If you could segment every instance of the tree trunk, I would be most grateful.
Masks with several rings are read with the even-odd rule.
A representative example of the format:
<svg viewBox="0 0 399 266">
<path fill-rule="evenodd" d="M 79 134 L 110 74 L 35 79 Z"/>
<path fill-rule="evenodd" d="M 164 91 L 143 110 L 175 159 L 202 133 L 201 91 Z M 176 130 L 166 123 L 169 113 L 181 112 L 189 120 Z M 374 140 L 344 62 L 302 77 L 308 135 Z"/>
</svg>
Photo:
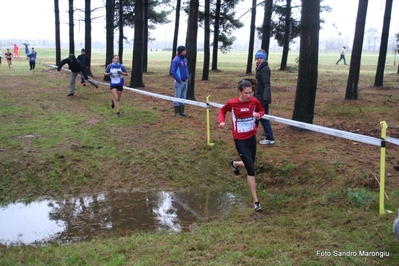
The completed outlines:
<svg viewBox="0 0 399 266">
<path fill-rule="evenodd" d="M 254 60 L 253 56 L 254 48 L 255 31 L 256 11 L 257 0 L 252 0 L 251 19 L 250 29 L 249 44 L 248 52 L 247 65 L 246 74 L 251 74 L 252 72 L 252 64 Z"/>
<path fill-rule="evenodd" d="M 271 0 L 266 0 L 265 4 L 264 13 L 263 28 L 262 35 L 261 48 L 266 51 L 267 56 L 269 53 L 270 41 L 271 23 L 272 11 L 273 1 Z"/>
<path fill-rule="evenodd" d="M 295 101 L 293 115 L 293 120 L 309 123 L 313 123 L 315 101 L 316 95 L 318 75 L 318 62 L 319 40 L 320 16 L 320 0 L 302 0 L 302 5 L 301 18 L 302 26 L 300 42 L 300 50 L 298 70 L 298 76 Z"/>
<path fill-rule="evenodd" d="M 197 43 L 198 27 L 199 5 L 199 0 L 190 0 L 190 9 L 188 23 L 188 29 L 187 48 L 186 46 L 187 51 L 187 55 L 188 65 L 190 76 L 187 93 L 187 99 L 195 100 L 195 81 L 196 71 L 197 49 Z"/>
<path fill-rule="evenodd" d="M 124 29 L 123 23 L 124 25 L 124 20 L 123 7 L 124 5 L 122 0 L 119 0 L 118 13 L 119 20 L 118 23 L 119 36 L 118 41 L 118 51 L 119 61 L 122 65 L 123 63 L 123 58 L 124 40 Z"/>
<path fill-rule="evenodd" d="M 74 13 L 73 0 L 68 0 L 68 4 L 69 8 L 68 12 L 69 16 L 69 54 L 75 54 L 74 34 Z"/>
<path fill-rule="evenodd" d="M 359 0 L 358 10 L 356 24 L 355 33 L 352 52 L 351 55 L 349 75 L 348 79 L 347 84 L 345 99 L 348 100 L 354 100 L 358 99 L 358 85 L 360 69 L 362 49 L 364 36 L 365 24 L 366 17 L 368 4 L 368 0 Z"/>
<path fill-rule="evenodd" d="M 389 30 L 391 18 L 391 15 L 393 0 L 386 0 L 386 3 L 384 17 L 384 21 L 382 30 L 381 41 L 380 45 L 378 62 L 377 69 L 374 86 L 383 86 L 384 69 L 385 67 L 387 51 L 389 35 Z"/>
<path fill-rule="evenodd" d="M 134 42 L 131 79 L 130 86 L 134 88 L 141 87 L 145 87 L 143 80 L 143 58 L 144 36 L 144 24 L 145 26 L 144 19 L 144 0 L 135 0 L 135 21 Z"/>
<path fill-rule="evenodd" d="M 205 6 L 204 27 L 204 56 L 203 69 L 202 80 L 209 80 L 209 76 L 210 56 L 210 1 L 205 1 Z"/>
<path fill-rule="evenodd" d="M 286 14 L 285 19 L 285 26 L 284 41 L 282 57 L 281 61 L 280 70 L 286 70 L 287 68 L 287 64 L 289 49 L 290 36 L 291 18 L 291 0 L 287 0 Z"/>
<path fill-rule="evenodd" d="M 112 59 L 114 54 L 114 24 L 115 0 L 106 0 L 106 59 L 105 64 L 106 66 L 112 63 Z M 104 75 L 103 81 L 110 81 L 110 77 Z"/>
<path fill-rule="evenodd" d="M 58 66 L 61 61 L 61 49 L 60 30 L 60 25 L 59 6 L 59 2 L 58 0 L 54 0 L 54 4 L 55 22 L 55 43 L 56 61 L 56 65 Z"/>
<path fill-rule="evenodd" d="M 84 17 L 85 25 L 85 54 L 88 55 L 89 59 L 88 64 L 89 71 L 88 75 L 91 76 L 93 76 L 91 72 L 91 52 L 92 48 L 91 35 L 91 28 L 92 30 L 91 23 L 91 0 L 85 0 L 85 19 Z"/>
<path fill-rule="evenodd" d="M 218 48 L 219 36 L 220 18 L 221 0 L 217 0 L 216 3 L 215 19 L 213 45 L 212 64 L 212 70 L 217 70 L 217 69 Z"/>
<path fill-rule="evenodd" d="M 180 13 L 181 5 L 181 0 L 177 0 L 176 6 L 175 21 L 175 26 L 174 30 L 173 43 L 171 60 L 171 62 L 176 55 L 178 43 L 177 45 L 178 38 L 179 28 Z M 169 74 L 170 76 L 171 72 L 171 66 L 173 65 L 170 65 Z"/>
<path fill-rule="evenodd" d="M 148 24 L 149 18 L 148 14 L 149 10 L 149 5 L 148 0 L 144 0 L 144 34 L 143 39 L 144 37 L 143 50 L 143 72 L 147 72 L 148 70 Z"/>
</svg>

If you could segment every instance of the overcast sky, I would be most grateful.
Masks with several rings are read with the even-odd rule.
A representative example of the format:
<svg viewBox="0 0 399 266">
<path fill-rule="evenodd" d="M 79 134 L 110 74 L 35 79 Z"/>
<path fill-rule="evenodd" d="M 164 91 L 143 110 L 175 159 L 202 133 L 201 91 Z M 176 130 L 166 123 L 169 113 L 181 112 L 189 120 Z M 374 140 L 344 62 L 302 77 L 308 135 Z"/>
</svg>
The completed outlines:
<svg viewBox="0 0 399 266">
<path fill-rule="evenodd" d="M 35 39 L 54 39 L 54 0 L 43 0 L 38 4 L 32 4 L 32 0 L 14 0 L 8 3 L 7 11 L 3 10 L 0 16 L 0 38 L 15 40 L 16 43 Z M 322 5 L 328 5 L 333 8 L 331 13 L 322 13 L 321 15 L 326 21 L 320 33 L 320 39 L 335 38 L 343 38 L 348 45 L 352 44 L 355 27 L 358 3 L 358 0 L 324 0 Z M 366 25 L 366 30 L 372 27 L 381 32 L 385 5 L 385 0 L 369 0 L 369 4 Z M 92 26 L 93 30 L 93 41 L 105 41 L 104 20 L 105 10 L 102 9 L 92 14 L 92 17 L 103 17 L 94 21 Z M 60 0 L 61 32 L 61 42 L 68 42 L 68 27 L 67 0 Z M 174 24 L 173 22 L 165 26 L 161 26 L 157 31 L 152 31 L 152 35 L 159 40 L 172 41 Z M 394 1 L 390 29 L 390 37 L 399 31 L 399 16 L 395 16 L 399 7 L 399 1 Z M 82 20 L 75 23 L 75 38 L 77 46 L 84 41 L 84 24 Z M 247 25 L 243 28 L 236 33 L 236 37 L 245 36 L 245 40 L 249 31 L 250 13 L 245 14 L 240 20 Z M 236 8 L 238 17 L 245 13 L 253 1 L 246 0 Z M 184 42 L 186 18 L 182 18 L 179 43 Z M 257 26 L 261 24 L 263 16 L 263 7 L 258 7 L 257 12 Z M 92 7 L 93 9 L 104 5 L 102 0 L 92 0 Z M 75 6 L 83 8 L 84 0 L 75 1 Z M 301 0 L 292 0 L 292 6 L 301 5 Z M 127 30 L 127 34 L 132 37 L 128 39 L 133 39 L 133 30 Z M 199 40 L 203 39 L 201 31 L 199 31 Z M 75 20 L 79 19 L 81 15 L 75 14 Z M 172 13 L 171 20 L 175 17 Z"/>
</svg>

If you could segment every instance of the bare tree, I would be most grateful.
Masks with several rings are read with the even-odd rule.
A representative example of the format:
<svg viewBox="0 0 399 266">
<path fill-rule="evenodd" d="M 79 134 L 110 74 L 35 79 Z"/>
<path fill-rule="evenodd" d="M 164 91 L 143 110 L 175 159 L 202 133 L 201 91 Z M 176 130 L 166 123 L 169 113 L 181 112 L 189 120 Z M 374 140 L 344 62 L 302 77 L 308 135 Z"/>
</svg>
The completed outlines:
<svg viewBox="0 0 399 266">
<path fill-rule="evenodd" d="M 59 0 L 54 0 L 54 4 L 55 22 L 55 37 L 56 55 L 56 65 L 60 65 L 59 64 L 61 61 L 61 50 L 60 31 L 60 25 L 59 6 Z"/>
<path fill-rule="evenodd" d="M 68 4 L 69 26 L 69 54 L 74 54 L 75 52 L 74 33 L 74 9 L 73 0 L 68 0 Z"/>
<path fill-rule="evenodd" d="M 83 21 L 85 30 L 84 33 L 84 38 L 85 42 L 84 43 L 85 53 L 88 57 L 89 59 L 87 62 L 88 70 L 88 74 L 89 76 L 93 76 L 90 69 L 91 69 L 91 65 L 92 43 L 92 21 L 97 18 L 92 18 L 92 12 L 96 10 L 98 8 L 94 9 L 91 9 L 91 6 L 92 0 L 84 0 L 84 9 L 79 8 L 75 8 L 75 11 L 81 12 L 85 13 L 83 19 L 79 19 L 79 21 Z M 102 15 L 100 18 L 103 19 Z M 99 7 L 102 8 L 104 7 Z"/>
<path fill-rule="evenodd" d="M 197 42 L 198 28 L 199 0 L 190 0 L 190 9 L 188 25 L 187 48 L 187 55 L 188 65 L 190 76 L 190 81 L 188 85 L 187 95 L 187 99 L 195 100 L 195 84 L 197 53 Z"/>
<path fill-rule="evenodd" d="M 293 115 L 293 120 L 309 123 L 313 123 L 314 111 L 317 86 L 318 76 L 319 33 L 320 25 L 320 0 L 302 0 L 301 22 L 302 22 L 300 45 L 300 50 L 298 70 L 298 76 L 296 92 Z"/>
<path fill-rule="evenodd" d="M 263 25 L 256 28 L 257 30 L 258 38 L 262 40 L 261 46 L 268 54 L 269 50 L 270 39 L 273 35 L 279 46 L 283 47 L 282 56 L 280 66 L 280 70 L 285 70 L 287 67 L 288 56 L 290 43 L 291 42 L 300 35 L 300 20 L 292 16 L 292 0 L 264 0 L 265 7 Z M 320 9 L 328 11 L 330 7 L 324 6 Z M 285 2 L 285 5 L 278 4 L 278 2 Z M 294 6 L 294 8 L 299 8 L 300 6 Z M 319 23 L 323 23 L 322 19 Z"/>
<path fill-rule="evenodd" d="M 383 86 L 383 80 L 385 64 L 388 44 L 389 34 L 389 30 L 391 18 L 391 15 L 393 0 L 386 0 L 386 3 L 384 17 L 384 21 L 382 31 L 381 39 L 377 69 L 376 73 L 374 86 Z"/>
<path fill-rule="evenodd" d="M 286 70 L 287 66 L 288 55 L 289 49 L 290 37 L 290 33 L 291 23 L 290 25 L 291 19 L 291 0 L 286 0 L 287 6 L 286 4 L 285 24 L 284 40 L 282 57 L 280 66 L 280 70 Z"/>
<path fill-rule="evenodd" d="M 173 39 L 173 43 L 171 61 L 176 55 L 177 44 L 179 29 L 180 12 L 181 6 L 181 0 L 177 0 L 176 3 L 175 19 L 175 23 Z M 170 67 L 169 74 L 171 73 L 171 65 Z"/>
<path fill-rule="evenodd" d="M 91 29 L 92 29 L 91 24 L 92 20 L 91 15 L 91 0 L 85 0 L 85 8 L 84 12 L 85 16 L 84 18 L 85 26 L 85 52 L 89 59 L 87 63 L 89 72 L 88 75 L 92 76 L 91 69 L 91 52 L 92 48 Z"/>
<path fill-rule="evenodd" d="M 208 80 L 209 78 L 210 55 L 210 4 L 211 0 L 207 1 L 205 1 L 204 24 L 204 60 L 203 67 L 202 80 Z"/>
<path fill-rule="evenodd" d="M 358 100 L 358 85 L 360 69 L 361 62 L 361 58 L 363 43 L 365 28 L 365 24 L 368 5 L 368 0 L 359 0 L 358 10 L 356 23 L 355 34 L 353 43 L 353 47 L 351 57 L 349 74 L 347 84 L 345 99 L 348 100 Z"/>
<path fill-rule="evenodd" d="M 262 31 L 262 35 L 261 48 L 266 51 L 267 54 L 269 54 L 270 40 L 271 24 L 272 12 L 273 0 L 266 0 L 264 4 L 265 4 L 264 11 L 264 15 Z"/>
<path fill-rule="evenodd" d="M 211 6 L 210 11 L 211 25 L 213 25 L 213 42 L 211 45 L 213 46 L 212 57 L 212 70 L 217 70 L 218 56 L 219 49 L 223 54 L 230 50 L 232 45 L 236 39 L 233 33 L 235 29 L 243 27 L 244 25 L 240 20 L 235 18 L 235 7 L 240 0 L 216 0 L 216 4 Z M 210 3 L 213 4 L 213 1 Z"/>
<path fill-rule="evenodd" d="M 149 5 L 148 0 L 144 0 L 144 25 L 143 40 L 144 38 L 143 45 L 143 72 L 147 72 L 148 68 L 148 49 L 149 33 L 148 28 L 149 30 Z"/>
<path fill-rule="evenodd" d="M 123 11 L 124 4 L 123 0 L 119 0 L 118 5 L 118 28 L 119 32 L 118 45 L 118 51 L 119 61 L 122 65 L 123 63 L 123 57 L 124 39 L 124 20 L 123 22 L 124 16 L 124 9 Z"/>
<path fill-rule="evenodd" d="M 144 36 L 144 24 L 145 26 L 144 19 L 144 0 L 135 0 L 135 22 L 134 41 L 132 69 L 131 77 L 130 86 L 134 88 L 139 87 L 145 87 L 143 80 L 143 58 Z"/>
<path fill-rule="evenodd" d="M 257 2 L 256 0 L 252 0 L 251 19 L 250 29 L 249 44 L 248 52 L 247 65 L 246 74 L 248 74 L 252 73 L 252 64 L 254 60 L 253 59 L 254 46 L 255 32 L 256 11 Z"/>
<path fill-rule="evenodd" d="M 217 70 L 218 54 L 218 50 L 219 34 L 220 28 L 219 30 L 220 24 L 220 16 L 221 0 L 216 0 L 216 6 L 215 10 L 216 10 L 215 14 L 214 33 L 213 44 L 212 63 L 212 70 Z"/>
<path fill-rule="evenodd" d="M 106 52 L 106 57 L 105 66 L 109 65 L 112 61 L 112 60 L 114 53 L 114 27 L 115 7 L 115 0 L 106 0 Z M 104 81 L 109 81 L 111 77 L 104 75 Z"/>
<path fill-rule="evenodd" d="M 164 24 L 170 22 L 168 19 L 168 15 L 172 12 L 169 10 L 171 5 L 169 0 L 144 0 L 144 32 L 143 63 L 143 71 L 146 72 L 148 64 L 148 42 L 151 40 L 150 35 L 150 30 L 156 29 L 155 24 Z M 124 42 L 127 38 L 124 34 L 123 28 L 128 27 L 135 28 L 135 7 L 136 5 L 135 0 L 115 0 L 119 7 L 119 11 L 115 14 L 114 23 L 114 27 L 119 29 L 119 49 L 118 53 L 121 59 L 122 57 Z"/>
</svg>

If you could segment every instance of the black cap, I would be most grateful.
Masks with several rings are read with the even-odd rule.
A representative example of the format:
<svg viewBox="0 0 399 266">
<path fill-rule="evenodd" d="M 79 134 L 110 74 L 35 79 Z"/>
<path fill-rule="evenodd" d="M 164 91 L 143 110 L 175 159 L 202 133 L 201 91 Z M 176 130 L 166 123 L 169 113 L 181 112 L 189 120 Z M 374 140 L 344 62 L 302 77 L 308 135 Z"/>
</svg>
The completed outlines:
<svg viewBox="0 0 399 266">
<path fill-rule="evenodd" d="M 70 54 L 69 59 L 71 60 L 75 60 L 76 58 L 74 54 Z"/>
<path fill-rule="evenodd" d="M 179 46 L 177 49 L 177 51 L 179 55 L 185 50 L 186 50 L 185 46 Z"/>
<path fill-rule="evenodd" d="M 85 52 L 85 51 L 84 47 L 82 50 L 81 48 L 81 52 Z"/>
</svg>

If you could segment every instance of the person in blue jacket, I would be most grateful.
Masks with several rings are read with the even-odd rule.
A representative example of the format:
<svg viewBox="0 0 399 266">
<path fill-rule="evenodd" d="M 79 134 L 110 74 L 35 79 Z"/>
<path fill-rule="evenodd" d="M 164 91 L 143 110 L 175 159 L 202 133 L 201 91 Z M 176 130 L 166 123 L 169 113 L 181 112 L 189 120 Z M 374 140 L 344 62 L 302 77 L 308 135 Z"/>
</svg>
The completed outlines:
<svg viewBox="0 0 399 266">
<path fill-rule="evenodd" d="M 27 54 L 31 53 L 29 51 L 28 44 L 25 44 L 25 52 L 27 56 L 29 55 Z"/>
<path fill-rule="evenodd" d="M 188 88 L 188 84 L 190 76 L 188 66 L 188 60 L 184 57 L 187 53 L 185 46 L 179 46 L 177 49 L 177 56 L 173 59 L 172 63 L 171 74 L 173 76 L 174 80 L 175 93 L 174 96 L 176 98 L 186 99 L 187 90 Z M 183 111 L 185 106 L 184 103 L 180 102 L 173 102 L 174 110 L 176 118 L 181 116 L 186 117 L 191 117 Z"/>
<path fill-rule="evenodd" d="M 29 63 L 30 69 L 32 72 L 33 75 L 35 72 L 35 66 L 37 57 L 37 53 L 32 46 L 32 52 L 27 55 L 27 59 L 29 59 Z"/>
</svg>

